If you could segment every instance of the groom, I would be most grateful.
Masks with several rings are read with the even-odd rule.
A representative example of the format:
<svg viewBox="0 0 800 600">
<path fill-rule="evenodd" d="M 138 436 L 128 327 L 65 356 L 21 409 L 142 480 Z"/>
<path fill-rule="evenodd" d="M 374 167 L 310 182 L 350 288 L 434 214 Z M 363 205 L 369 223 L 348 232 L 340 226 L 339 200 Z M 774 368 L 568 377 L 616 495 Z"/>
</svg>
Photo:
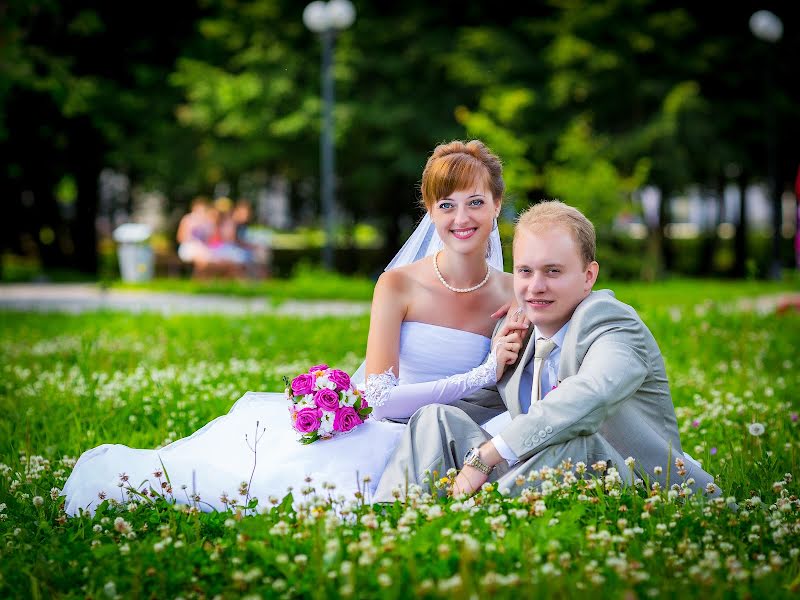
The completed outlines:
<svg viewBox="0 0 800 600">
<path fill-rule="evenodd" d="M 514 236 L 514 289 L 516 300 L 532 326 L 526 329 L 509 315 L 495 337 L 501 343 L 523 342 L 516 361 L 506 369 L 495 388 L 481 390 L 474 398 L 485 403 L 487 395 L 499 395 L 508 409 L 504 425 L 485 424 L 499 431 L 492 437 L 460 409 L 447 405 L 427 405 L 412 416 L 379 484 L 375 501 L 391 502 L 410 483 L 421 483 L 426 470 L 443 473 L 452 468 L 461 469 L 453 485 L 454 494 L 473 493 L 488 480 L 498 481 L 500 489 L 520 493 L 516 480 L 544 467 L 557 467 L 565 459 L 592 465 L 601 460 L 616 468 L 626 483 L 631 484 L 631 470 L 625 463 L 627 456 L 635 458 L 634 476 L 663 486 L 685 482 L 695 492 L 720 495 L 711 475 L 682 454 L 678 429 L 661 352 L 651 333 L 631 307 L 618 301 L 610 291 L 592 291 L 600 267 L 595 260 L 595 232 L 592 223 L 578 210 L 555 200 L 534 205 L 519 217 Z"/>
</svg>

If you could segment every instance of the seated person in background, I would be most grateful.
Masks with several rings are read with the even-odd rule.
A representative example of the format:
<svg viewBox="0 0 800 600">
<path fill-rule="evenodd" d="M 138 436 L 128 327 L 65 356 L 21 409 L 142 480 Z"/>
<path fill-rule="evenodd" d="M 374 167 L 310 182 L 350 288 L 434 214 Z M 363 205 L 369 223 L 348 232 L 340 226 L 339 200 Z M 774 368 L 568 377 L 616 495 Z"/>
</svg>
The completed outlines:
<svg viewBox="0 0 800 600">
<path fill-rule="evenodd" d="M 249 276 L 256 278 L 262 278 L 267 276 L 267 266 L 269 262 L 270 248 L 266 243 L 254 243 L 247 233 L 252 221 L 252 207 L 249 201 L 241 198 L 236 204 L 232 213 L 232 220 L 235 227 L 235 244 L 246 252 L 246 264 Z"/>
<path fill-rule="evenodd" d="M 209 273 L 225 277 L 243 277 L 247 260 L 246 252 L 236 244 L 236 228 L 231 214 L 232 201 L 226 197 L 219 197 L 214 202 L 214 206 L 209 209 L 210 220 L 213 224 L 213 232 L 208 243 L 210 251 Z"/>
<path fill-rule="evenodd" d="M 183 262 L 193 264 L 196 269 L 203 270 L 212 259 L 209 243 L 214 232 L 214 225 L 211 218 L 209 201 L 202 197 L 197 197 L 192 202 L 191 211 L 182 217 L 177 230 L 178 256 Z"/>
</svg>

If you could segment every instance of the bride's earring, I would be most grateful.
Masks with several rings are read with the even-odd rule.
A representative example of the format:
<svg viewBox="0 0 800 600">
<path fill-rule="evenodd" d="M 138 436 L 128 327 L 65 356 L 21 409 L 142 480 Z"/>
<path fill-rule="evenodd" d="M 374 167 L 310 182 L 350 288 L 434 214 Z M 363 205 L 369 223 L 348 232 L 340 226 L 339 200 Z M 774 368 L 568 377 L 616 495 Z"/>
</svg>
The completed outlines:
<svg viewBox="0 0 800 600">
<path fill-rule="evenodd" d="M 492 249 L 491 246 L 491 241 L 490 239 L 487 243 L 487 250 L 485 256 L 487 260 L 491 258 Z M 495 216 L 493 220 L 493 226 L 491 231 L 495 231 L 498 227 L 498 225 L 497 216 Z"/>
</svg>

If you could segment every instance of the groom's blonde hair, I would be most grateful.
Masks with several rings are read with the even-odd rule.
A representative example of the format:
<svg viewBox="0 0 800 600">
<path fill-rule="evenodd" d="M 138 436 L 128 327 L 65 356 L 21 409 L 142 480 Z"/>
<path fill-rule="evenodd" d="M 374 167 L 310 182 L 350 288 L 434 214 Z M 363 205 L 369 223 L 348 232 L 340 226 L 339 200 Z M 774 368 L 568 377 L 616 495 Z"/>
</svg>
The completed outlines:
<svg viewBox="0 0 800 600">
<path fill-rule="evenodd" d="M 556 225 L 561 225 L 569 231 L 578 245 L 585 267 L 596 260 L 596 235 L 594 225 L 577 209 L 557 200 L 541 201 L 529 207 L 518 217 L 515 227 L 515 237 L 521 229 L 535 233 Z"/>
</svg>

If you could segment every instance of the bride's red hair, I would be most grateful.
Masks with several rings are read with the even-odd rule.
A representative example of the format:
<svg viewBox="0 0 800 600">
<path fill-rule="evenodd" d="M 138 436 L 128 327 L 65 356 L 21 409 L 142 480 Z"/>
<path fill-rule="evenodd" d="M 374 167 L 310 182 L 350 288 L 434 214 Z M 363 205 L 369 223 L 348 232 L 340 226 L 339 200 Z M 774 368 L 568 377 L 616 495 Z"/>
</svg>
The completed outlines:
<svg viewBox="0 0 800 600">
<path fill-rule="evenodd" d="M 495 203 L 501 202 L 505 187 L 502 175 L 502 165 L 499 158 L 482 142 L 477 139 L 468 142 L 456 141 L 438 145 L 429 158 L 423 172 L 421 186 L 422 203 L 429 212 L 435 202 L 457 191 L 465 189 L 477 183 L 483 185 L 492 193 Z"/>
</svg>

